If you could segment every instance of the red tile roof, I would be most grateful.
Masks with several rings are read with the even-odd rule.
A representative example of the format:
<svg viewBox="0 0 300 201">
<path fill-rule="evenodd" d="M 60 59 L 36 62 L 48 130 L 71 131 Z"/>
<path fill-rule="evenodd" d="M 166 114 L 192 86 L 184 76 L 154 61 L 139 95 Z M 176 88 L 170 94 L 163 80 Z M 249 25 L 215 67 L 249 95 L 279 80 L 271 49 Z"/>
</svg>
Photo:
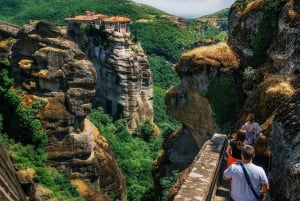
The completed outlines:
<svg viewBox="0 0 300 201">
<path fill-rule="evenodd" d="M 105 22 L 130 22 L 131 20 L 129 18 L 121 16 L 117 16 L 109 17 L 103 14 L 94 14 L 93 12 L 87 11 L 86 10 L 86 15 L 80 15 L 76 16 L 73 18 L 67 18 L 64 20 L 71 21 L 94 21 L 99 19 Z"/>
</svg>

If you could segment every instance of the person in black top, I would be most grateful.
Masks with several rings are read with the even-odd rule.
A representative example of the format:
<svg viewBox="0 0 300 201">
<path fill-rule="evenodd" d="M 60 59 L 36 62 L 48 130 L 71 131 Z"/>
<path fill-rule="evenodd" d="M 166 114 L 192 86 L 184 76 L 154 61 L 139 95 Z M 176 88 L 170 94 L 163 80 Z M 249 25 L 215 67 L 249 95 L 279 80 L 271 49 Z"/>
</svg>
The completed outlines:
<svg viewBox="0 0 300 201">
<path fill-rule="evenodd" d="M 232 137 L 232 138 L 229 143 L 226 149 L 227 159 L 227 167 L 231 165 L 233 163 L 239 161 L 237 160 L 241 160 L 241 148 L 245 143 L 246 145 L 246 140 L 245 133 L 238 131 L 239 132 L 235 132 L 231 135 Z"/>
<path fill-rule="evenodd" d="M 271 169 L 272 157 L 272 153 L 268 145 L 268 141 L 266 136 L 262 134 L 257 137 L 257 138 L 254 145 L 255 152 L 255 156 L 253 159 L 253 163 L 261 167 L 265 170 L 265 172 L 268 177 L 270 176 L 269 174 Z"/>
</svg>

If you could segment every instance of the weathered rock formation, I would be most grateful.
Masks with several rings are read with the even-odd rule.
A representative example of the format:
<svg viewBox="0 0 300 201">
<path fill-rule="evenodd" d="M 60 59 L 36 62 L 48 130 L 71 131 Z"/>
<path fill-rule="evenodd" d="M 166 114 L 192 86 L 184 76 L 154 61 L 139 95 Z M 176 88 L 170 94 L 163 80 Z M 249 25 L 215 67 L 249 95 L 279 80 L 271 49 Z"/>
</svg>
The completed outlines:
<svg viewBox="0 0 300 201">
<path fill-rule="evenodd" d="M 180 85 L 169 89 L 166 94 L 165 101 L 167 107 L 167 111 L 169 115 L 182 122 L 183 125 L 181 130 L 174 133 L 164 142 L 164 153 L 155 163 L 155 169 L 154 174 L 156 180 L 165 175 L 169 175 L 173 170 L 183 170 L 189 166 L 205 142 L 210 139 L 216 131 L 217 127 L 215 123 L 211 106 L 207 98 L 205 97 L 208 84 L 211 79 L 218 79 L 221 73 L 231 74 L 235 69 L 239 67 L 239 60 L 235 53 L 230 49 L 226 43 L 221 43 L 209 46 L 197 48 L 183 54 L 180 60 L 176 65 L 176 71 L 181 80 Z"/>
<path fill-rule="evenodd" d="M 210 139 L 216 128 L 210 104 L 205 96 L 208 84 L 210 79 L 218 78 L 221 73 L 230 73 L 231 71 L 239 66 L 239 60 L 236 56 L 225 43 L 221 43 L 205 47 L 200 47 L 183 54 L 176 66 L 176 71 L 181 80 L 181 84 L 168 90 L 165 99 L 168 112 L 170 115 L 183 123 L 183 128 L 192 135 L 198 147 L 200 149 L 204 142 Z"/>
<path fill-rule="evenodd" d="M 91 25 L 90 29 L 94 30 L 94 34 L 87 32 L 79 32 L 81 24 L 75 22 L 73 23 L 68 23 L 68 36 L 80 44 L 81 49 L 85 50 L 86 54 L 96 67 L 97 75 L 96 95 L 94 99 L 94 106 L 101 106 L 116 119 L 121 118 L 127 118 L 129 130 L 133 131 L 139 123 L 146 119 L 153 120 L 153 100 L 152 77 L 147 58 L 141 47 L 137 44 L 133 44 L 130 38 L 130 32 L 102 32 Z M 102 44 L 108 44 L 105 46 Z"/>
<path fill-rule="evenodd" d="M 273 200 L 277 200 L 296 201 L 300 199 L 300 188 L 299 190 L 300 182 L 300 120 L 300 90 L 297 90 L 291 98 L 279 107 L 275 115 L 272 126 L 272 131 L 270 139 L 270 143 L 273 154 L 273 161 L 271 173 L 272 177 L 271 188 L 271 195 Z"/>
<path fill-rule="evenodd" d="M 4 38 L 11 36 L 15 38 L 16 37 L 18 32 L 21 27 L 19 26 L 8 23 L 1 21 L 0 22 L 0 35 Z"/>
<path fill-rule="evenodd" d="M 271 114 L 275 111 L 280 104 L 287 101 L 299 86 L 299 49 L 300 45 L 299 40 L 299 2 L 293 1 L 278 1 L 260 1 L 256 0 L 243 9 L 238 8 L 237 3 L 233 4 L 230 11 L 229 18 L 229 46 L 238 53 L 242 61 L 241 72 L 248 66 L 251 66 L 256 70 L 252 80 L 245 80 L 243 87 L 244 91 L 248 96 L 242 109 L 239 120 L 237 123 L 238 128 L 244 122 L 247 115 L 247 111 L 252 110 L 256 115 L 257 119 L 263 126 L 263 130 L 269 135 L 272 122 Z M 262 36 L 268 35 L 272 30 L 272 35 L 265 38 L 263 36 L 260 44 L 261 55 L 265 55 L 264 60 L 257 58 L 254 47 L 259 48 L 253 44 L 258 41 L 258 36 Z M 266 25 L 262 26 L 266 19 L 270 19 Z M 275 9 L 272 14 L 270 9 Z"/>
<path fill-rule="evenodd" d="M 275 40 L 269 49 L 269 55 L 272 59 L 274 68 L 282 74 L 294 74 L 299 76 L 300 72 L 300 53 L 299 55 L 300 49 L 300 22 L 299 24 L 300 18 L 300 1 L 289 1 L 283 8 L 279 17 L 278 26 L 279 27 L 278 34 Z"/>
<path fill-rule="evenodd" d="M 0 143 L 0 195 L 1 201 L 25 201 L 26 197 L 24 192 L 17 178 L 15 168 L 6 151 L 2 145 Z"/>
<path fill-rule="evenodd" d="M 2 60 L 6 60 L 9 58 L 10 54 L 11 45 L 15 42 L 15 39 L 12 37 L 16 37 L 18 30 L 19 32 L 20 27 L 15 25 L 0 21 L 0 36 L 2 37 L 0 45 L 0 59 Z"/>
<path fill-rule="evenodd" d="M 32 21 L 21 28 L 17 35 L 18 40 L 12 47 L 11 61 L 14 69 L 16 80 L 24 89 L 27 93 L 26 97 L 33 102 L 40 101 L 44 104 L 37 116 L 40 120 L 45 131 L 48 137 L 48 145 L 45 147 L 48 154 L 48 163 L 63 172 L 67 173 L 74 179 L 84 180 L 88 189 L 92 189 L 93 193 L 86 194 L 86 200 L 95 200 L 93 196 L 101 194 L 97 189 L 102 189 L 106 192 L 114 194 L 118 200 L 124 200 L 126 196 L 125 191 L 126 186 L 124 180 L 105 139 L 100 136 L 97 130 L 90 121 L 86 118 L 92 107 L 91 100 L 95 94 L 96 72 L 92 63 L 85 58 L 85 54 L 80 50 L 77 44 L 63 37 L 59 31 L 59 29 L 49 22 L 39 21 Z"/>
<path fill-rule="evenodd" d="M 265 53 L 268 48 L 277 34 L 278 24 L 278 18 L 280 11 L 280 7 L 284 5 L 284 0 L 268 1 L 270 0 L 256 0 L 249 3 L 237 1 L 233 4 L 230 10 L 228 18 L 228 42 L 232 49 L 238 53 L 241 59 L 243 66 L 256 66 L 266 59 Z"/>
</svg>

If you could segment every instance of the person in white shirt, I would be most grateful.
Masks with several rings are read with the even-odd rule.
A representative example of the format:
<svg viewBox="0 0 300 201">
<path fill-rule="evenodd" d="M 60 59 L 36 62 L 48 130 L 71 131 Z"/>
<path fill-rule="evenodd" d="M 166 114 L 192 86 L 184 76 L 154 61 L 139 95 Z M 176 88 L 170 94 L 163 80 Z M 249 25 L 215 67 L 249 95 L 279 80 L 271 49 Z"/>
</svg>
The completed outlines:
<svg viewBox="0 0 300 201">
<path fill-rule="evenodd" d="M 250 145 L 244 145 L 241 150 L 241 157 L 243 161 L 231 164 L 224 172 L 223 177 L 225 180 L 232 179 L 231 190 L 231 200 L 236 201 L 255 201 L 259 200 L 254 194 L 251 189 L 247 182 L 247 180 L 241 165 L 243 165 L 245 168 L 252 184 L 253 189 L 257 196 L 264 197 L 269 189 L 269 182 L 264 170 L 260 167 L 252 163 L 252 160 L 255 154 L 254 148 Z"/>
</svg>

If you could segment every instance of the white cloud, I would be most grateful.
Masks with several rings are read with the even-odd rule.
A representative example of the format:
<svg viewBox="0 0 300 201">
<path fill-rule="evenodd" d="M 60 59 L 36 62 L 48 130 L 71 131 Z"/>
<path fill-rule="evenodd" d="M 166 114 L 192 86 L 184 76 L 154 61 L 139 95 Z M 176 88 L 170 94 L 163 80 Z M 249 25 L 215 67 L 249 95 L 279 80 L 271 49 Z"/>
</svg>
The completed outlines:
<svg viewBox="0 0 300 201">
<path fill-rule="evenodd" d="M 205 15 L 214 13 L 225 8 L 229 8 L 233 3 L 236 0 L 132 0 L 132 1 L 152 6 L 156 8 L 166 12 L 170 14 L 182 17 L 191 18 L 196 18 Z"/>
</svg>

